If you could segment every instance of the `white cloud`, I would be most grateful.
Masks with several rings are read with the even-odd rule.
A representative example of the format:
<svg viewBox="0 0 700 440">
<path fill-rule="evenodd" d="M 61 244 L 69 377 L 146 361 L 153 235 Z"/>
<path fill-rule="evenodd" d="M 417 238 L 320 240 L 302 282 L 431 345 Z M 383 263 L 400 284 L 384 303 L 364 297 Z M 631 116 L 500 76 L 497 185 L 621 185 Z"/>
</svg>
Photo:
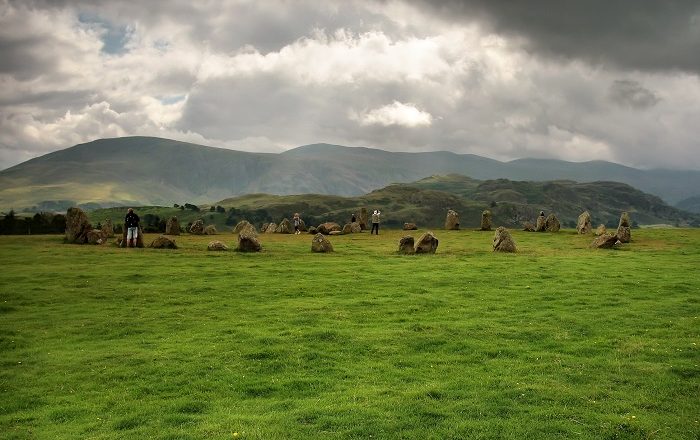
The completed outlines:
<svg viewBox="0 0 700 440">
<path fill-rule="evenodd" d="M 403 1 L 376 2 L 360 0 L 326 3 L 273 1 L 161 2 L 112 2 L 100 4 L 79 0 L 55 2 L 0 1 L 0 168 L 53 150 L 100 137 L 126 135 L 152 135 L 252 151 L 277 151 L 305 143 L 326 142 L 413 151 L 444 149 L 504 159 L 533 156 L 578 160 L 607 159 L 640 166 L 700 167 L 700 154 L 696 147 L 700 132 L 700 84 L 697 75 L 658 71 L 648 73 L 547 57 L 523 50 L 522 42 L 511 36 L 494 34 L 474 20 L 450 21 Z M 123 50 L 111 54 L 103 52 L 104 22 L 114 29 L 127 29 Z M 97 18 L 88 24 L 78 19 L 85 11 Z"/>
<path fill-rule="evenodd" d="M 429 126 L 432 124 L 433 118 L 431 114 L 420 110 L 412 104 L 406 104 L 396 101 L 388 105 L 358 114 L 355 111 L 350 114 L 351 119 L 357 120 L 362 126 L 373 125 L 389 126 L 396 125 L 410 127 L 416 127 Z"/>
</svg>

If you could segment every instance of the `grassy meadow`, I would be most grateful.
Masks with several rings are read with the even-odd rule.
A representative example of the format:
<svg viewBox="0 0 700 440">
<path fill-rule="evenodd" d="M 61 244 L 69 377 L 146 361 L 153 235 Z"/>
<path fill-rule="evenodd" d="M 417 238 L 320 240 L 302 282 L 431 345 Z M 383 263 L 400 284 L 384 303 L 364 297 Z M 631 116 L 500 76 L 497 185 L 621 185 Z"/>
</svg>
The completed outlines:
<svg viewBox="0 0 700 440">
<path fill-rule="evenodd" d="M 556 234 L 514 232 L 519 254 L 492 254 L 490 232 L 435 230 L 440 242 L 436 255 L 401 256 L 394 254 L 403 231 L 382 231 L 378 237 L 366 233 L 331 238 L 336 253 L 312 254 L 310 235 L 262 235 L 263 253 L 208 252 L 205 245 L 214 238 L 235 246 L 234 234 L 176 237 L 179 250 L 121 249 L 114 246 L 64 245 L 60 236 L 0 236 L 0 439 L 349 439 L 700 439 L 700 229 L 634 229 L 633 242 L 615 250 L 589 250 L 592 237 L 580 237 L 569 229 Z"/>
</svg>

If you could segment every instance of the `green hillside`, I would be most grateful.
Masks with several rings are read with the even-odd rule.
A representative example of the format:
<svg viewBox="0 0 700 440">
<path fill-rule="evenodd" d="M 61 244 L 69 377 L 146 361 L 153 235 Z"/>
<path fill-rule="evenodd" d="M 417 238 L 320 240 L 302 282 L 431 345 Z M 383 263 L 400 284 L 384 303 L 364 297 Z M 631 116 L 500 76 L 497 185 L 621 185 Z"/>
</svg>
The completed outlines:
<svg viewBox="0 0 700 440">
<path fill-rule="evenodd" d="M 608 181 L 623 182 L 660 197 L 671 204 L 700 194 L 700 171 L 640 170 L 612 163 L 596 161 L 581 163 L 530 159 L 502 162 L 473 155 L 441 151 L 420 153 L 389 152 L 370 148 L 354 148 L 324 144 L 307 145 L 279 154 L 248 153 L 150 137 L 126 137 L 97 140 L 41 156 L 0 172 L 0 210 L 61 210 L 73 205 L 83 205 L 87 207 L 129 205 L 159 205 L 170 206 L 175 203 L 205 203 L 243 194 L 262 193 L 283 195 L 308 193 L 347 196 L 359 196 L 394 183 L 412 182 L 432 175 L 459 174 L 482 180 L 502 178 L 531 181 L 570 180 L 581 182 Z"/>
<path fill-rule="evenodd" d="M 410 184 L 393 184 L 361 196 L 349 197 L 309 194 L 284 196 L 264 194 L 252 194 L 224 199 L 211 204 L 201 205 L 199 213 L 186 209 L 155 207 L 142 207 L 137 211 L 142 215 L 158 216 L 159 221 L 175 215 L 183 225 L 202 217 L 206 224 L 215 224 L 219 230 L 227 230 L 244 218 L 259 226 L 265 222 L 278 222 L 298 211 L 309 225 L 315 225 L 327 221 L 334 221 L 342 225 L 348 222 L 353 213 L 357 214 L 362 207 L 382 210 L 382 224 L 391 227 L 400 227 L 405 222 L 413 222 L 422 227 L 442 227 L 448 208 L 459 212 L 462 228 L 473 228 L 479 226 L 482 210 L 491 209 L 495 224 L 518 228 L 525 222 L 533 222 L 540 211 L 554 212 L 564 226 L 574 227 L 579 214 L 585 210 L 591 212 L 593 223 L 616 227 L 621 211 L 629 211 L 635 224 L 700 225 L 700 216 L 679 210 L 664 203 L 660 198 L 644 193 L 624 184 L 613 182 L 579 183 L 568 181 L 534 182 L 512 181 L 504 179 L 481 181 L 458 175 L 452 174 L 445 176 L 432 176 Z M 124 208 L 94 210 L 90 215 L 94 223 L 108 218 L 119 219 L 124 215 Z"/>
</svg>

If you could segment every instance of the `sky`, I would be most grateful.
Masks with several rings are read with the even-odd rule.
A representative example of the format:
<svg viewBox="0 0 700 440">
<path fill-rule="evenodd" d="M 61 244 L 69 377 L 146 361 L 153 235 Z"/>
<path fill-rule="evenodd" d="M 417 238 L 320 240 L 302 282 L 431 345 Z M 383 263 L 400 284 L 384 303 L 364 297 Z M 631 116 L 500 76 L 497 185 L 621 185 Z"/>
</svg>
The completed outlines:
<svg viewBox="0 0 700 440">
<path fill-rule="evenodd" d="M 58 149 L 100 138 L 137 135 L 157 136 L 243 151 L 279 152 L 302 145 L 321 142 L 398 151 L 450 151 L 476 154 L 502 160 L 532 157 L 574 161 L 607 160 L 641 168 L 700 169 L 700 5 L 699 1 L 614 0 L 529 0 L 525 2 L 498 2 L 487 0 L 345 0 L 341 1 L 269 0 L 154 0 L 97 2 L 84 0 L 0 0 L 0 170 Z"/>
</svg>

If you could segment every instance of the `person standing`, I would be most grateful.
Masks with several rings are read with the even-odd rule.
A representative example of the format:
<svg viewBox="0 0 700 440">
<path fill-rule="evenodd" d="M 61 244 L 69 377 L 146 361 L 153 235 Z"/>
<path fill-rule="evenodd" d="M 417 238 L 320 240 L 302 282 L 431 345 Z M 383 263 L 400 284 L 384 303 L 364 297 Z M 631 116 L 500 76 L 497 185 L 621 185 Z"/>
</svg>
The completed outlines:
<svg viewBox="0 0 700 440">
<path fill-rule="evenodd" d="M 129 208 L 124 221 L 127 232 L 127 247 L 135 247 L 137 242 L 139 229 L 139 225 L 140 219 L 138 215 L 134 213 L 133 208 Z"/>
<path fill-rule="evenodd" d="M 300 215 L 299 213 L 295 213 L 293 217 L 293 221 L 295 233 L 295 235 L 301 233 L 300 228 L 301 222 Z"/>
<path fill-rule="evenodd" d="M 371 235 L 374 231 L 375 235 L 378 235 L 380 219 L 381 212 L 378 210 L 374 210 L 371 218 L 372 222 Z"/>
<path fill-rule="evenodd" d="M 351 217 L 351 223 L 355 223 L 356 221 L 356 215 L 353 213 Z"/>
</svg>

